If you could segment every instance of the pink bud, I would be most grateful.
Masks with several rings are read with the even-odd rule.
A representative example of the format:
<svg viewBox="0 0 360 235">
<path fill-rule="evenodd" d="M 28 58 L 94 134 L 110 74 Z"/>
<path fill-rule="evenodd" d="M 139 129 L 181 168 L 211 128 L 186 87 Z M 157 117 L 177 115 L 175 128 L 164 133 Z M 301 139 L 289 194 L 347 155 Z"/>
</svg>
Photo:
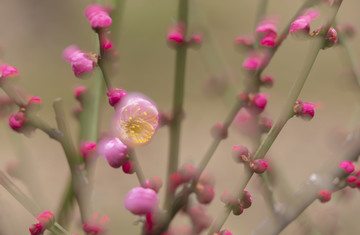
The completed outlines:
<svg viewBox="0 0 360 235">
<path fill-rule="evenodd" d="M 157 193 L 158 193 L 160 188 L 161 188 L 163 183 L 162 182 L 161 178 L 157 177 L 154 177 L 149 180 L 146 180 L 145 183 L 145 188 L 149 188 L 153 190 Z"/>
<path fill-rule="evenodd" d="M 330 27 L 325 37 L 325 43 L 324 48 L 328 48 L 333 46 L 334 45 L 338 43 L 338 34 L 336 30 L 332 27 Z"/>
<path fill-rule="evenodd" d="M 33 226 L 29 228 L 31 235 L 39 235 L 43 234 L 45 230 L 51 228 L 55 221 L 53 214 L 49 211 L 45 211 L 42 213 L 37 217 L 36 217 L 39 222 L 35 224 L 31 225 Z"/>
<path fill-rule="evenodd" d="M 107 92 L 107 96 L 109 97 L 109 103 L 111 106 L 115 106 L 116 104 L 120 102 L 123 97 L 127 96 L 127 94 L 125 90 L 116 88 L 112 88 Z"/>
<path fill-rule="evenodd" d="M 18 70 L 14 67 L 11 66 L 7 64 L 0 64 L 0 80 L 1 82 L 2 78 L 12 77 L 17 75 L 19 74 Z"/>
<path fill-rule="evenodd" d="M 126 196 L 124 200 L 124 205 L 127 210 L 136 215 L 145 215 L 149 213 L 152 213 L 157 210 L 159 199 L 155 191 L 151 189 L 146 189 L 142 187 L 136 187 L 131 190 Z"/>
<path fill-rule="evenodd" d="M 42 102 L 41 98 L 36 96 L 33 96 L 29 99 L 28 104 L 28 105 L 35 104 L 41 104 Z"/>
<path fill-rule="evenodd" d="M 225 230 L 220 231 L 218 235 L 232 235 L 232 233 L 228 230 L 227 229 Z"/>
<path fill-rule="evenodd" d="M 253 47 L 254 40 L 253 36 L 240 36 L 235 39 L 235 43 L 236 45 L 241 47 L 242 48 L 249 49 Z"/>
<path fill-rule="evenodd" d="M 278 23 L 277 21 L 269 19 L 267 19 L 262 21 L 261 21 L 259 25 L 256 29 L 256 32 L 264 33 L 265 34 L 272 33 L 276 34 L 277 33 L 277 29 L 276 26 Z"/>
<path fill-rule="evenodd" d="M 294 106 L 293 110 L 296 116 L 299 116 L 306 120 L 309 120 L 313 118 L 315 113 L 315 104 L 311 103 L 307 103 L 300 100 L 297 100 L 295 105 Z"/>
<path fill-rule="evenodd" d="M 127 151 L 127 146 L 122 143 L 118 138 L 113 138 L 107 140 L 103 147 L 103 153 L 105 158 L 111 167 L 115 168 L 119 168 L 121 166 L 128 160 Z"/>
<path fill-rule="evenodd" d="M 92 72 L 94 68 L 95 63 L 90 56 L 90 55 L 79 50 L 77 46 L 71 45 L 64 50 L 62 56 L 67 62 L 71 64 L 74 75 L 78 77 L 88 72 Z"/>
<path fill-rule="evenodd" d="M 183 183 L 181 176 L 178 172 L 174 172 L 176 173 L 171 174 L 170 179 L 170 183 L 169 181 L 170 187 L 169 187 L 171 191 L 171 192 L 175 192 L 176 188 L 179 186 Z"/>
<path fill-rule="evenodd" d="M 83 102 L 83 97 L 85 93 L 88 89 L 87 87 L 83 86 L 79 86 L 77 87 L 76 88 L 74 94 L 74 96 L 77 100 L 81 102 L 82 100 Z"/>
<path fill-rule="evenodd" d="M 258 52 L 251 52 L 245 60 L 242 67 L 248 70 L 256 70 L 264 68 L 268 62 L 268 58 L 267 54 L 262 54 Z"/>
<path fill-rule="evenodd" d="M 205 185 L 197 184 L 196 187 L 195 191 L 197 199 L 201 204 L 209 204 L 213 199 L 215 195 L 215 192 L 213 188 L 209 186 Z"/>
<path fill-rule="evenodd" d="M 198 183 L 203 185 L 207 185 L 211 187 L 214 187 L 215 183 L 215 179 L 214 177 L 211 173 L 204 171 L 201 175 L 199 179 Z"/>
<path fill-rule="evenodd" d="M 312 10 L 305 10 L 302 15 L 298 17 L 295 21 L 291 23 L 290 32 L 290 34 L 294 33 L 299 32 L 309 33 L 310 29 L 310 23 L 311 23 L 313 19 L 317 18 L 319 14 L 318 11 Z"/>
<path fill-rule="evenodd" d="M 221 195 L 220 200 L 224 203 L 228 205 L 232 205 L 231 206 L 235 204 L 236 203 L 236 199 L 235 198 L 231 193 L 227 191 L 223 191 L 223 193 Z"/>
<path fill-rule="evenodd" d="M 91 156 L 92 158 L 95 153 L 96 153 L 96 149 L 97 145 L 95 142 L 87 141 L 82 141 L 80 144 L 79 149 L 80 153 L 84 158 L 84 160 L 88 160 Z"/>
<path fill-rule="evenodd" d="M 243 145 L 236 145 L 232 148 L 233 150 L 233 156 L 235 161 L 239 163 L 249 162 L 251 158 L 249 151 L 247 147 Z"/>
<path fill-rule="evenodd" d="M 350 174 L 355 170 L 355 168 L 354 164 L 350 161 L 342 161 L 341 163 L 340 161 L 339 167 L 346 171 L 349 175 Z"/>
<path fill-rule="evenodd" d="M 216 139 L 226 139 L 228 135 L 228 131 L 223 126 L 223 124 L 219 123 L 216 124 L 212 127 L 210 132 L 211 132 L 212 137 Z"/>
<path fill-rule="evenodd" d="M 273 76 L 269 75 L 263 75 L 262 77 L 261 75 L 260 81 L 262 86 L 269 88 L 271 88 L 272 87 L 274 83 L 274 79 Z"/>
<path fill-rule="evenodd" d="M 125 162 L 122 166 L 122 169 L 124 173 L 129 174 L 133 174 L 135 171 L 134 162 L 129 160 L 130 161 Z"/>
<path fill-rule="evenodd" d="M 192 221 L 196 234 L 200 234 L 201 231 L 207 228 L 211 225 L 212 219 L 206 212 L 205 209 L 205 207 L 199 204 L 192 207 L 188 210 L 188 213 Z"/>
<path fill-rule="evenodd" d="M 184 182 L 189 182 L 191 180 L 195 179 L 196 175 L 197 175 L 197 171 L 195 167 L 193 165 L 189 164 L 185 164 L 179 169 L 179 173 L 181 177 L 181 181 Z"/>
<path fill-rule="evenodd" d="M 261 159 L 256 159 L 258 160 L 253 161 L 251 165 L 250 163 L 250 167 L 254 170 L 255 173 L 260 174 L 261 174 L 266 171 L 269 166 L 269 165 L 265 160 Z"/>
<path fill-rule="evenodd" d="M 321 190 L 319 191 L 318 192 L 319 200 L 324 203 L 325 202 L 329 201 L 331 199 L 331 195 L 332 193 L 330 191 L 326 190 Z"/>
<path fill-rule="evenodd" d="M 192 35 L 188 41 L 188 46 L 191 48 L 195 49 L 199 49 L 201 47 L 202 41 L 202 37 L 200 35 L 196 34 L 194 35 Z"/>
<path fill-rule="evenodd" d="M 245 209 L 249 208 L 252 204 L 252 196 L 245 188 L 243 191 L 243 195 L 240 200 L 240 206 Z"/>
<path fill-rule="evenodd" d="M 261 130 L 261 132 L 265 133 L 269 132 L 273 125 L 273 120 L 269 117 L 265 116 L 261 116 L 259 122 L 259 126 Z"/>
<path fill-rule="evenodd" d="M 347 182 L 350 187 L 355 187 L 356 185 L 357 177 L 355 176 L 350 176 L 347 178 Z"/>
<path fill-rule="evenodd" d="M 90 23 L 91 27 L 94 29 L 104 28 L 108 27 L 112 24 L 112 20 L 105 8 L 100 5 L 96 4 L 92 4 L 85 9 L 85 15 Z"/>
<path fill-rule="evenodd" d="M 18 112 L 14 114 L 9 118 L 9 126 L 15 131 L 19 132 L 23 126 L 27 121 L 27 118 L 26 118 L 24 113 L 22 112 Z"/>
<path fill-rule="evenodd" d="M 83 224 L 83 228 L 84 232 L 91 234 L 97 235 L 104 234 L 107 232 L 107 223 L 108 223 L 110 219 L 106 216 L 98 217 L 100 216 L 96 213 L 95 213 L 92 218 Z"/>
<path fill-rule="evenodd" d="M 250 98 L 250 104 L 249 106 L 253 108 L 250 110 L 256 111 L 254 112 L 259 113 L 263 111 L 266 107 L 267 103 L 267 99 L 265 95 L 261 93 L 256 93 L 258 94 L 251 95 Z"/>
<path fill-rule="evenodd" d="M 242 214 L 244 209 L 244 208 L 239 205 L 235 205 L 232 209 L 233 214 L 237 216 Z"/>
<path fill-rule="evenodd" d="M 173 47 L 179 46 L 180 45 L 184 42 L 185 32 L 185 25 L 181 23 L 179 23 L 174 27 L 170 28 L 168 33 L 167 40 L 168 44 Z"/>
</svg>

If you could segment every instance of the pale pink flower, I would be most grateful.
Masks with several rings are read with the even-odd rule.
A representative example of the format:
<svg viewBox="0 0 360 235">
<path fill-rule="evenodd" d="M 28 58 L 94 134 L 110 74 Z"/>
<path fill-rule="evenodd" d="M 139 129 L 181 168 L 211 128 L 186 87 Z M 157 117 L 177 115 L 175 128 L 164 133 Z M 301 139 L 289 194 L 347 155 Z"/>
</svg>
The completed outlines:
<svg viewBox="0 0 360 235">
<path fill-rule="evenodd" d="M 7 64 L 0 64 L 0 79 L 2 78 L 11 77 L 15 76 L 19 74 L 18 70 L 14 67 L 11 66 Z"/>
<path fill-rule="evenodd" d="M 354 166 L 353 162 L 349 161 L 342 161 L 341 163 L 340 161 L 339 167 L 341 168 L 349 174 L 350 174 L 355 170 L 355 166 Z"/>
<path fill-rule="evenodd" d="M 134 188 L 125 196 L 124 203 L 125 208 L 135 215 L 145 215 L 149 213 L 152 213 L 156 211 L 158 207 L 159 199 L 155 191 L 149 188 L 144 188 L 139 186 L 139 187 Z"/>
<path fill-rule="evenodd" d="M 115 126 L 116 134 L 123 143 L 129 147 L 133 147 L 148 144 L 157 130 L 159 122 L 158 111 L 155 105 L 148 100 L 140 96 L 128 95 L 122 104 L 116 107 L 117 109 L 115 115 Z"/>
<path fill-rule="evenodd" d="M 112 20 L 105 8 L 100 5 L 96 4 L 92 4 L 85 9 L 85 15 L 90 23 L 90 24 L 93 29 L 104 28 L 108 27 L 112 24 Z"/>
</svg>

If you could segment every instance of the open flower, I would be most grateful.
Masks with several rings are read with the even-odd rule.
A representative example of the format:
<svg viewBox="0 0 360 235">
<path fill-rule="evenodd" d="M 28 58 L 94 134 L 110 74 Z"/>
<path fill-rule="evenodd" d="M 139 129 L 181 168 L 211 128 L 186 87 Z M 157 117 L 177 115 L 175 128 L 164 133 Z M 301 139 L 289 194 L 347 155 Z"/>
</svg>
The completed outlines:
<svg viewBox="0 0 360 235">
<path fill-rule="evenodd" d="M 158 127 L 158 111 L 155 105 L 148 100 L 142 97 L 129 95 L 128 99 L 124 100 L 124 104 L 119 106 L 116 111 L 115 120 L 115 126 L 116 134 L 123 143 L 130 147 L 140 146 L 149 143 L 156 131 Z"/>
</svg>

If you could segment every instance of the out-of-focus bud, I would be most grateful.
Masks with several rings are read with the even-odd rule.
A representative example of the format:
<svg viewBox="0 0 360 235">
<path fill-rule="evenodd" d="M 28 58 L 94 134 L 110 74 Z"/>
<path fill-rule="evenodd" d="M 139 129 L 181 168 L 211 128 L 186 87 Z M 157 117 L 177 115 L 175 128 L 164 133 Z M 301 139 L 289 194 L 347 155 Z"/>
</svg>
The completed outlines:
<svg viewBox="0 0 360 235">
<path fill-rule="evenodd" d="M 127 92 L 125 90 L 116 88 L 111 88 L 107 93 L 107 95 L 109 99 L 109 104 L 112 106 L 114 106 L 120 102 L 123 97 L 127 96 Z"/>
<path fill-rule="evenodd" d="M 158 193 L 163 184 L 161 178 L 157 177 L 154 177 L 149 180 L 146 180 L 145 182 L 145 186 L 143 187 L 148 188 L 149 188 L 153 190 L 157 193 Z"/>
<path fill-rule="evenodd" d="M 188 43 L 189 48 L 198 49 L 201 47 L 202 41 L 202 36 L 198 34 L 195 34 L 191 36 L 187 43 Z"/>
<path fill-rule="evenodd" d="M 228 133 L 227 129 L 224 128 L 223 124 L 219 123 L 215 124 L 211 129 L 211 136 L 215 139 L 226 139 L 228 137 Z"/>
<path fill-rule="evenodd" d="M 270 88 L 272 87 L 274 83 L 274 79 L 273 76 L 269 75 L 262 75 L 260 78 L 261 85 L 265 87 Z"/>
<path fill-rule="evenodd" d="M 87 221 L 83 224 L 83 231 L 89 234 L 99 235 L 101 234 L 105 234 L 107 231 L 107 223 L 108 223 L 110 219 L 106 216 L 105 216 L 100 217 L 96 212 L 91 219 Z"/>
<path fill-rule="evenodd" d="M 252 204 L 253 198 L 252 200 L 252 196 L 245 188 L 243 191 L 243 194 L 240 200 L 240 203 L 239 203 L 241 207 L 245 209 L 249 208 Z"/>
<path fill-rule="evenodd" d="M 258 174 L 261 174 L 265 172 L 269 166 L 268 162 L 267 162 L 263 159 L 257 159 L 255 160 L 251 163 L 250 164 L 251 170 L 252 168 L 254 172 Z"/>
<path fill-rule="evenodd" d="M 342 161 L 341 163 L 340 161 L 339 167 L 343 169 L 347 174 L 352 174 L 350 173 L 354 172 L 355 168 L 354 164 L 350 161 Z"/>
<path fill-rule="evenodd" d="M 241 215 L 242 214 L 244 209 L 243 207 L 239 205 L 236 205 L 232 207 L 232 211 L 235 216 Z"/>
<path fill-rule="evenodd" d="M 145 188 L 138 186 L 140 187 L 133 188 L 126 196 L 124 200 L 124 205 L 127 210 L 136 215 L 146 215 L 146 214 L 155 212 L 157 209 L 159 201 L 159 199 L 155 191 L 149 188 Z"/>
<path fill-rule="evenodd" d="M 189 164 L 184 164 L 179 170 L 179 172 L 181 179 L 182 182 L 189 182 L 191 180 L 195 179 L 195 178 L 197 175 L 197 171 L 195 167 L 191 164 L 187 163 Z"/>
<path fill-rule="evenodd" d="M 235 161 L 239 163 L 245 163 L 250 162 L 251 158 L 251 156 L 247 147 L 243 145 L 237 145 L 233 147 L 233 156 Z"/>
<path fill-rule="evenodd" d="M 135 171 L 134 162 L 129 160 L 130 161 L 125 162 L 122 166 L 122 169 L 124 173 L 129 174 L 133 174 Z"/>
<path fill-rule="evenodd" d="M 175 26 L 170 28 L 168 34 L 167 38 L 167 42 L 170 47 L 175 48 L 183 44 L 185 40 L 185 37 L 186 25 L 180 22 L 178 22 Z"/>
<path fill-rule="evenodd" d="M 215 195 L 215 192 L 213 188 L 209 186 L 205 185 L 197 184 L 195 189 L 196 197 L 199 203 L 204 204 L 209 204 L 213 199 Z"/>
</svg>

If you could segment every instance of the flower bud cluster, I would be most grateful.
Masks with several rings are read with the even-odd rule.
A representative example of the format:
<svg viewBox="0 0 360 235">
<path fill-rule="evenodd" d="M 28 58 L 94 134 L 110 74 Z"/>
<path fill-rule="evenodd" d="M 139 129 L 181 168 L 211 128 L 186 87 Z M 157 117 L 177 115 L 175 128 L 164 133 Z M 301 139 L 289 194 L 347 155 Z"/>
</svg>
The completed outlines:
<svg viewBox="0 0 360 235">
<path fill-rule="evenodd" d="M 252 204 L 253 198 L 252 200 L 252 196 L 245 188 L 241 196 L 237 198 L 227 191 L 224 191 L 221 196 L 220 200 L 224 203 L 229 207 L 231 208 L 234 215 L 238 215 L 242 214 L 244 209 L 248 209 Z"/>
<path fill-rule="evenodd" d="M 46 229 L 48 229 L 52 227 L 55 221 L 53 214 L 51 211 L 45 211 L 35 218 L 38 220 L 38 223 L 33 224 L 29 229 L 31 235 L 40 235 L 44 233 Z"/>
<path fill-rule="evenodd" d="M 263 159 L 258 159 L 254 160 L 252 159 L 252 155 L 249 151 L 247 147 L 243 145 L 237 145 L 233 147 L 233 157 L 235 161 L 236 162 L 240 163 L 244 163 L 248 165 L 255 173 L 260 174 L 264 173 L 268 168 L 269 167 L 269 163 Z"/>
</svg>

